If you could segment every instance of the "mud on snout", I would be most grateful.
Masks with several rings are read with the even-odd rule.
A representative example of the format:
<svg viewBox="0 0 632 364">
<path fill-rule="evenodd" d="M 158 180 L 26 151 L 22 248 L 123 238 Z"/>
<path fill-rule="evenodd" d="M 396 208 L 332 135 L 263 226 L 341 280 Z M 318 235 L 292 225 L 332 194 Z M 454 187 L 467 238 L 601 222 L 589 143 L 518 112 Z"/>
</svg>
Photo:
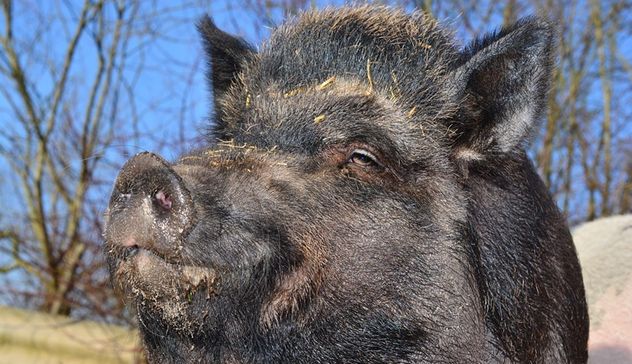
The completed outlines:
<svg viewBox="0 0 632 364">
<path fill-rule="evenodd" d="M 115 184 L 106 217 L 106 227 L 105 234 L 107 259 L 113 283 L 116 289 L 123 297 L 132 299 L 139 304 L 152 306 L 163 313 L 164 317 L 180 326 L 185 324 L 180 321 L 194 298 L 209 299 L 213 296 L 218 282 L 216 271 L 212 268 L 194 264 L 182 254 L 184 241 L 196 222 L 195 210 L 190 194 L 181 178 L 163 159 L 152 153 L 141 153 L 129 160 L 123 167 Z"/>
</svg>

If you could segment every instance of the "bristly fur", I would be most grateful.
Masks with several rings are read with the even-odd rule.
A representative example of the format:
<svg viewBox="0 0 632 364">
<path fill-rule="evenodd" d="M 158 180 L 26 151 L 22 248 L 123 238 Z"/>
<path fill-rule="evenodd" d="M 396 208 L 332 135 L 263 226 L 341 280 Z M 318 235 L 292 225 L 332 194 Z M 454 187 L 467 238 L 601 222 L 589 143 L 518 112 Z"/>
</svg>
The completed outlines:
<svg viewBox="0 0 632 364">
<path fill-rule="evenodd" d="M 115 184 L 106 223 L 106 249 L 114 283 L 136 304 L 146 352 L 152 362 L 291 363 L 471 363 L 494 362 L 533 363 L 579 363 L 587 361 L 588 321 L 581 274 L 568 228 L 524 150 L 542 115 L 551 74 L 555 36 L 551 25 L 543 19 L 527 18 L 459 49 L 450 34 L 428 15 L 372 6 L 309 11 L 281 25 L 259 51 L 219 29 L 206 17 L 198 24 L 210 61 L 208 78 L 214 95 L 214 129 L 208 148 L 192 153 L 171 164 L 148 152 L 132 158 L 124 167 Z"/>
</svg>

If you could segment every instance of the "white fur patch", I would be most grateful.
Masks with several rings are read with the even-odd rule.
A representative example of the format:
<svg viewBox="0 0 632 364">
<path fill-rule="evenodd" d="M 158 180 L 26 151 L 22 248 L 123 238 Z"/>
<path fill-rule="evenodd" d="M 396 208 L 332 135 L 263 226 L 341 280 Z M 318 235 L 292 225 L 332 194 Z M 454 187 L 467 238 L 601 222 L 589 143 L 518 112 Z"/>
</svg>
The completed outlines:
<svg viewBox="0 0 632 364">
<path fill-rule="evenodd" d="M 533 124 L 534 110 L 531 105 L 523 107 L 510 115 L 509 119 L 503 122 L 495 128 L 495 135 L 498 145 L 503 152 L 510 152 L 518 145 L 523 142 L 524 138 L 528 135 L 529 131 Z"/>
<path fill-rule="evenodd" d="M 462 149 L 457 150 L 455 154 L 456 158 L 467 161 L 479 161 L 484 159 L 483 155 L 475 150 L 466 148 L 462 148 Z"/>
</svg>

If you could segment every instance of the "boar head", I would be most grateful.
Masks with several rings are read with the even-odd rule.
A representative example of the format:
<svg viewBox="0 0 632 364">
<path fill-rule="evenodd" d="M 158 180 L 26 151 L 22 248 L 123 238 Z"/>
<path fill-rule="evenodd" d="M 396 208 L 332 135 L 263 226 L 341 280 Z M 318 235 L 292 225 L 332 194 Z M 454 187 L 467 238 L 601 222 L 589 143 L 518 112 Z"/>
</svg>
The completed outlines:
<svg viewBox="0 0 632 364">
<path fill-rule="evenodd" d="M 568 229 L 524 152 L 525 145 L 543 111 L 552 63 L 553 31 L 546 21 L 528 18 L 459 49 L 446 31 L 425 13 L 408 14 L 380 7 L 358 7 L 307 13 L 278 28 L 258 52 L 242 41 L 219 30 L 208 17 L 198 24 L 210 60 L 209 77 L 214 97 L 214 125 L 208 148 L 192 152 L 171 163 L 152 153 L 141 153 L 127 162 L 116 180 L 106 218 L 106 252 L 114 283 L 137 313 L 146 351 L 152 361 L 275 362 L 388 362 L 585 361 L 587 321 L 581 276 Z"/>
</svg>

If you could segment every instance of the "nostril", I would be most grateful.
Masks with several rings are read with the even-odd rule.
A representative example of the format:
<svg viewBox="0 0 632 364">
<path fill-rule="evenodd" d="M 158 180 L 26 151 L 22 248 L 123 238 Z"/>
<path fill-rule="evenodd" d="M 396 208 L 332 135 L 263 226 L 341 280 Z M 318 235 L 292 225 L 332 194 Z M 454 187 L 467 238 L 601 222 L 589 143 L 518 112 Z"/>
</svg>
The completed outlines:
<svg viewBox="0 0 632 364">
<path fill-rule="evenodd" d="M 154 201 L 163 209 L 167 211 L 171 210 L 173 204 L 172 197 L 167 193 L 162 190 L 159 190 L 154 196 Z"/>
</svg>

